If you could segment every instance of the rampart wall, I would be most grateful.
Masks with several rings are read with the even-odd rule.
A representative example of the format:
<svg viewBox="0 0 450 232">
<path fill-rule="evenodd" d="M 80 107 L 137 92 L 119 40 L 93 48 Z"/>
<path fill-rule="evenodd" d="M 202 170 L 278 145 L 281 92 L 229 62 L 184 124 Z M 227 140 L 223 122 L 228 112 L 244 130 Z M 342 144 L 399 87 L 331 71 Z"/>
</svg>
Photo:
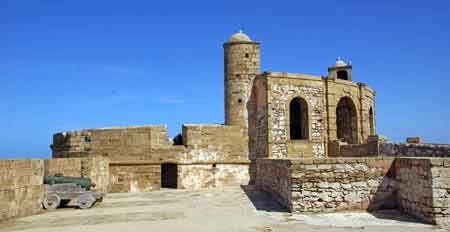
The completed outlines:
<svg viewBox="0 0 450 232">
<path fill-rule="evenodd" d="M 44 187 L 43 183 L 44 169 L 44 160 L 33 160 L 27 159 L 25 160 L 0 160 L 0 221 L 3 220 L 16 217 L 21 217 L 39 213 L 42 209 L 41 205 L 44 195 Z"/>
</svg>

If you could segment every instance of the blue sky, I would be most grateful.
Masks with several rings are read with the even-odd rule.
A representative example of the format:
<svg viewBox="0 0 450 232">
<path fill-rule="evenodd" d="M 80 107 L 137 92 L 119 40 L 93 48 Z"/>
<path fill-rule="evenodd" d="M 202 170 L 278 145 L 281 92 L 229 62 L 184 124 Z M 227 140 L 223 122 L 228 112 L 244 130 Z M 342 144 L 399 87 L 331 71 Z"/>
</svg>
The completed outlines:
<svg viewBox="0 0 450 232">
<path fill-rule="evenodd" d="M 182 123 L 223 123 L 223 43 L 236 30 L 243 29 L 251 38 L 262 42 L 262 70 L 281 71 L 326 75 L 328 68 L 338 55 L 352 61 L 354 81 L 369 83 L 377 92 L 377 131 L 393 141 L 402 141 L 408 136 L 421 135 L 426 142 L 450 143 L 450 13 L 450 1 L 419 1 L 368 1 L 352 0 L 330 1 L 125 1 L 45 1 L 1 0 L 0 8 L 0 158 L 29 157 L 49 157 L 52 134 L 61 131 L 100 127 L 167 123 L 171 136 L 180 132 Z"/>
</svg>

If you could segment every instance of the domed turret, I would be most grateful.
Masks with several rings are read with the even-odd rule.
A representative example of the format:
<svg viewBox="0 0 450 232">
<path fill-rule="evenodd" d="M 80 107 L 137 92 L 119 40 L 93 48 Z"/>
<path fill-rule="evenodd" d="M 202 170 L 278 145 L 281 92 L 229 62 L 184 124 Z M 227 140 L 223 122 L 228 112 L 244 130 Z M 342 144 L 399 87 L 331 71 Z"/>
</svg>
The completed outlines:
<svg viewBox="0 0 450 232">
<path fill-rule="evenodd" d="M 238 32 L 234 34 L 229 38 L 228 42 L 232 43 L 233 42 L 250 42 L 252 41 L 249 36 L 242 32 L 242 30 L 239 30 Z"/>
<path fill-rule="evenodd" d="M 335 64 L 329 68 L 328 69 L 329 74 L 328 78 L 336 80 L 336 79 L 343 80 L 352 81 L 352 66 L 349 62 L 345 62 L 344 60 L 339 57 L 336 60 Z"/>
<path fill-rule="evenodd" d="M 244 34 L 241 30 L 231 36 L 228 41 L 224 45 L 224 52 L 225 96 L 225 124 L 227 125 L 240 126 L 244 128 L 248 128 L 248 113 L 247 109 L 254 77 L 260 73 L 260 44 L 251 40 L 248 35 Z"/>
<path fill-rule="evenodd" d="M 333 67 L 344 67 L 348 65 L 344 60 L 339 57 L 336 59 L 336 61 Z"/>
</svg>

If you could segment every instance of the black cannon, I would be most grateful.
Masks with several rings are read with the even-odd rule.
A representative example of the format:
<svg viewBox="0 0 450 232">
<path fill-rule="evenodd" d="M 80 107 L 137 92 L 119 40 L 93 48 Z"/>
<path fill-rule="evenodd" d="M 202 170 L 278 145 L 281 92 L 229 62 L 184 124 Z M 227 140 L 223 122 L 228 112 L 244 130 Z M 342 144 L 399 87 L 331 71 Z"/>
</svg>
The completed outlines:
<svg viewBox="0 0 450 232">
<path fill-rule="evenodd" d="M 83 209 L 91 208 L 97 202 L 101 202 L 105 194 L 100 192 L 90 191 L 90 189 L 96 185 L 88 178 L 66 177 L 59 175 L 53 176 L 44 176 L 44 183 L 46 186 L 46 193 L 44 198 L 43 205 L 44 209 L 51 210 L 55 209 L 59 206 L 64 206 L 68 204 L 71 200 L 76 200 L 76 204 L 78 208 Z"/>
</svg>

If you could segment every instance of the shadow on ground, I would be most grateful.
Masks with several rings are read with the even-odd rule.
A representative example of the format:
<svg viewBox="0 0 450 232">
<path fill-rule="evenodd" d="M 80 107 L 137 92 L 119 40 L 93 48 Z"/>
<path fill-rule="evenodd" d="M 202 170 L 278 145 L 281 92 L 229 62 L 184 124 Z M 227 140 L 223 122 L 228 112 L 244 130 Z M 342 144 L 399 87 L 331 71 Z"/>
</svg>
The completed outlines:
<svg viewBox="0 0 450 232">
<path fill-rule="evenodd" d="M 265 211 L 270 212 L 288 212 L 288 210 L 281 205 L 276 201 L 268 194 L 263 191 L 258 190 L 254 185 L 241 185 L 241 188 L 247 196 L 257 210 Z"/>
</svg>

